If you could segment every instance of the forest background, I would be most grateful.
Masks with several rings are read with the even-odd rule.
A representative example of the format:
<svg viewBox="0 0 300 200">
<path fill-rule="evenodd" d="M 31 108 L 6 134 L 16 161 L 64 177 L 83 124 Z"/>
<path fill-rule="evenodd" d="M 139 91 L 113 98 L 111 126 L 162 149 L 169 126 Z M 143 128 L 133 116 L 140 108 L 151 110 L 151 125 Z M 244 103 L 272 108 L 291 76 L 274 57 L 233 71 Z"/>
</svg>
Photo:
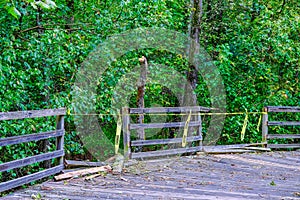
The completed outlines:
<svg viewBox="0 0 300 200">
<path fill-rule="evenodd" d="M 242 112 L 261 112 L 263 107 L 269 105 L 300 106 L 299 80 L 300 66 L 300 1 L 294 0 L 204 0 L 157 0 L 153 1 L 129 0 L 125 1 L 113 0 L 98 1 L 74 0 L 39 1 L 29 0 L 0 0 L 0 112 L 17 111 L 66 107 L 72 114 L 72 86 L 83 61 L 93 50 L 110 36 L 130 30 L 147 27 L 158 27 L 173 30 L 199 38 L 198 42 L 208 53 L 219 70 L 224 82 L 226 93 L 226 109 L 227 113 Z M 149 62 L 161 64 L 177 70 L 183 74 L 188 74 L 190 69 L 186 59 L 171 53 L 156 49 L 145 49 L 129 52 L 111 64 L 97 87 L 97 96 L 96 109 L 99 114 L 110 114 L 113 89 L 121 76 L 139 64 L 138 58 L 145 55 Z M 250 115 L 244 141 L 240 136 L 245 116 L 246 115 L 227 115 L 224 127 L 218 144 L 252 143 L 261 141 L 261 130 L 257 128 L 260 115 Z M 55 118 L 34 119 L 4 121 L 0 123 L 1 138 L 49 130 L 55 128 Z M 55 148 L 54 141 L 46 144 L 42 143 L 27 143 L 0 148 L 0 161 L 5 162 L 32 155 Z M 74 125 L 74 116 L 68 115 L 65 120 L 66 124 L 65 147 L 67 158 L 86 159 L 93 159 L 81 142 Z M 157 105 L 164 106 L 178 106 L 177 100 L 168 89 L 158 84 L 154 85 L 148 84 L 146 88 L 145 106 Z M 198 74 L 195 91 L 199 105 L 209 107 L 211 103 L 206 85 Z M 98 118 L 103 131 L 113 143 L 116 129 L 116 121 L 111 115 L 103 116 Z M 1 173 L 0 178 L 7 180 L 25 173 L 30 173 L 45 167 L 37 163 L 23 170 Z M 277 133 L 299 133 L 299 127 L 274 127 L 270 130 Z M 274 116 L 292 120 L 300 120 L 300 115 L 286 115 Z M 130 105 L 136 106 L 134 94 Z M 114 152 L 102 152 L 108 156 Z"/>
</svg>

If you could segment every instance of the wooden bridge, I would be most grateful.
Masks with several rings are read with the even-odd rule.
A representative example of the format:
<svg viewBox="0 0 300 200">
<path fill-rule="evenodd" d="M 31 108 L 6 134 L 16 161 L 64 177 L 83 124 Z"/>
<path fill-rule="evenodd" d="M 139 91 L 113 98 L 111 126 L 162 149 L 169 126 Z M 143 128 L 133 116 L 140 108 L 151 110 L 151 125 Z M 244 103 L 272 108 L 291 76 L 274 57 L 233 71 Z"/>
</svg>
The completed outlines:
<svg viewBox="0 0 300 200">
<path fill-rule="evenodd" d="M 210 155 L 202 154 L 193 156 L 181 157 L 175 157 L 167 159 L 140 161 L 132 163 L 124 167 L 124 173 L 120 175 L 106 174 L 90 179 L 83 177 L 75 177 L 72 179 L 56 182 L 51 180 L 16 192 L 4 199 L 35 199 L 63 199 L 78 200 L 87 199 L 91 200 L 102 199 L 198 199 L 228 199 L 232 200 L 249 199 L 267 199 L 290 200 L 300 199 L 300 151 L 287 152 L 248 153 L 240 154 L 224 154 Z"/>
<path fill-rule="evenodd" d="M 92 199 L 154 199 L 219 199 L 300 199 L 300 151 L 295 151 L 256 153 L 251 145 L 230 145 L 223 149 L 223 153 L 238 152 L 242 148 L 246 154 L 226 154 L 212 155 L 202 151 L 204 149 L 208 150 L 202 146 L 201 119 L 199 114 L 195 121 L 154 124 L 131 124 L 128 115 L 123 115 L 123 129 L 125 158 L 134 158 L 153 157 L 157 152 L 151 152 L 131 153 L 131 147 L 139 146 L 174 143 L 182 143 L 182 148 L 170 150 L 158 151 L 159 156 L 170 156 L 166 159 L 128 162 L 123 170 L 122 174 L 115 175 L 111 172 L 91 176 L 87 178 L 83 177 L 74 177 L 68 180 L 56 182 L 50 180 L 40 185 L 33 186 L 4 197 L 6 199 L 81 199 L 85 198 Z M 0 113 L 0 120 L 20 119 L 50 116 L 57 116 L 56 130 L 34 134 L 24 135 L 0 139 L 0 146 L 8 145 L 51 138 L 56 138 L 57 144 L 57 150 L 22 159 L 0 164 L 0 172 L 29 165 L 33 163 L 56 159 L 56 166 L 9 181 L 0 183 L 0 192 L 64 171 L 63 158 L 64 154 L 63 145 L 65 108 L 52 110 Z M 299 122 L 270 121 L 269 112 L 300 112 L 300 107 L 266 107 L 264 112 L 262 130 L 265 147 L 276 148 L 299 148 L 300 144 L 268 144 L 268 139 L 285 138 L 300 139 L 300 134 L 281 135 L 268 133 L 268 126 L 292 125 L 297 126 Z M 196 135 L 183 135 L 182 138 L 135 141 L 130 141 L 130 130 L 137 129 L 164 127 L 182 127 L 186 130 L 189 125 L 197 127 Z M 202 107 L 174 108 L 128 109 L 123 109 L 123 114 L 139 113 L 184 112 L 209 112 L 210 109 Z M 197 155 L 184 157 L 179 157 L 175 154 L 198 151 Z M 197 142 L 197 146 L 185 146 L 189 142 Z"/>
</svg>

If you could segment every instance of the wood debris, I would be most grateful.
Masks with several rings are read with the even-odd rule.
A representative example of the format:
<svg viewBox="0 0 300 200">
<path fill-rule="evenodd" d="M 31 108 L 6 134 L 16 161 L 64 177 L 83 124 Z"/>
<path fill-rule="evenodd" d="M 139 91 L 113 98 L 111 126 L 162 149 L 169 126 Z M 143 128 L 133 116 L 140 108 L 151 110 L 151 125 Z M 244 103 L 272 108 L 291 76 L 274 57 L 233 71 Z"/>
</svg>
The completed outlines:
<svg viewBox="0 0 300 200">
<path fill-rule="evenodd" d="M 108 165 L 105 166 L 97 167 L 85 169 L 80 170 L 76 171 L 70 172 L 56 176 L 54 176 L 54 178 L 57 182 L 58 181 L 75 177 L 88 175 L 89 174 L 94 174 L 100 172 L 111 172 L 112 170 L 112 168 Z"/>
</svg>

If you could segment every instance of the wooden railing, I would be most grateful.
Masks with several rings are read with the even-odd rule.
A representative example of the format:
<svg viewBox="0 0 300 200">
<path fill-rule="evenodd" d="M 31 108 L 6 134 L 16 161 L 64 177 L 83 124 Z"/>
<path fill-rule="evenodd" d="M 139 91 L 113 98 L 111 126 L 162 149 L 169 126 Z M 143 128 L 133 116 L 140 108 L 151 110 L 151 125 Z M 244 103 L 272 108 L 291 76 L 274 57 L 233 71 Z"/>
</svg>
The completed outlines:
<svg viewBox="0 0 300 200">
<path fill-rule="evenodd" d="M 267 143 L 269 139 L 300 139 L 300 129 L 298 132 L 299 134 L 269 134 L 268 129 L 269 126 L 300 126 L 300 121 L 269 121 L 269 113 L 287 112 L 292 113 L 299 113 L 300 111 L 300 107 L 279 106 L 268 106 L 264 108 L 264 110 L 265 114 L 263 115 L 262 128 L 262 141 Z M 300 143 L 296 143 L 294 144 L 267 144 L 268 149 L 269 148 L 300 148 Z"/>
<path fill-rule="evenodd" d="M 192 107 L 164 107 L 142 108 L 122 108 L 123 133 L 124 149 L 124 154 L 126 158 L 142 158 L 163 156 L 187 153 L 197 152 L 202 150 L 202 123 L 201 119 L 200 112 L 210 112 L 211 108 L 202 107 L 198 106 Z M 143 140 L 139 139 L 137 140 L 131 141 L 131 130 L 143 129 L 160 128 L 182 127 L 186 127 L 186 122 L 179 122 L 157 123 L 139 123 L 135 124 L 130 122 L 130 115 L 135 114 L 171 113 L 184 113 L 188 115 L 190 111 L 195 119 L 189 122 L 188 127 L 197 127 L 197 134 L 194 136 L 189 136 L 185 138 L 185 142 L 196 142 L 199 144 L 197 146 L 180 148 L 165 150 L 142 152 L 132 152 L 132 147 L 138 147 L 150 145 L 162 145 L 178 143 L 182 143 L 183 138 L 157 139 L 147 140 Z"/>
<path fill-rule="evenodd" d="M 58 165 L 35 173 L 17 178 L 16 179 L 0 183 L 0 192 L 14 188 L 29 183 L 33 181 L 53 175 L 62 171 L 64 167 L 63 159 L 64 153 L 64 116 L 67 111 L 63 108 L 59 109 L 55 109 L 37 110 L 30 111 L 10 112 L 0 113 L 0 120 L 12 120 L 17 119 L 36 118 L 41 117 L 56 116 L 56 130 L 52 131 L 33 134 L 29 134 L 5 138 L 0 138 L 0 146 L 4 146 L 34 141 L 43 140 L 50 138 L 56 138 L 56 150 L 52 152 L 44 153 L 13 161 L 0 164 L 0 172 L 6 171 L 17 168 L 23 167 L 35 163 L 50 160 L 56 158 L 60 159 Z"/>
</svg>

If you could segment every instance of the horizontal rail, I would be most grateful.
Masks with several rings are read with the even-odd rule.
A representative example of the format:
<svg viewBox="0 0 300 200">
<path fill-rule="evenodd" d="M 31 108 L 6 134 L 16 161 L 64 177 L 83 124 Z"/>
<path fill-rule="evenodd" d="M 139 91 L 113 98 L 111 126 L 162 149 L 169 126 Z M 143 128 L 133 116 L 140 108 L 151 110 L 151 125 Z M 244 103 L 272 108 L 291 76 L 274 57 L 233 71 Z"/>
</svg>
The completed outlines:
<svg viewBox="0 0 300 200">
<path fill-rule="evenodd" d="M 171 155 L 174 155 L 186 153 L 190 153 L 199 151 L 203 150 L 202 149 L 201 145 L 196 147 L 182 148 L 167 150 L 154 151 L 144 152 L 132 153 L 131 158 L 134 159 L 140 158 L 155 157 Z"/>
<path fill-rule="evenodd" d="M 66 109 L 64 108 L 60 108 L 58 109 L 54 109 L 36 110 L 25 111 L 9 112 L 4 112 L 0 113 L 0 121 L 2 120 L 6 120 L 19 119 L 30 118 L 45 117 L 50 116 L 65 115 L 66 113 Z"/>
<path fill-rule="evenodd" d="M 0 141 L 0 146 L 5 146 L 9 145 L 18 144 L 26 142 L 34 141 L 51 138 L 53 137 L 57 137 L 65 135 L 64 134 L 64 130 L 57 130 L 53 131 L 45 132 L 42 133 L 32 134 L 17 136 L 6 138 L 1 138 Z"/>
<path fill-rule="evenodd" d="M 284 106 L 267 106 L 268 112 L 300 112 L 300 107 Z"/>
<path fill-rule="evenodd" d="M 162 139 L 146 140 L 136 140 L 131 142 L 131 146 L 143 146 L 152 145 L 165 144 L 180 143 L 182 142 L 182 138 L 175 138 L 171 139 Z M 187 142 L 192 142 L 202 140 L 202 136 L 195 136 L 191 137 L 187 137 Z"/>
<path fill-rule="evenodd" d="M 34 163 L 43 161 L 48 160 L 59 157 L 64 156 L 64 150 L 59 150 L 55 151 L 28 157 L 23 159 L 13 161 L 1 164 L 0 165 L 0 172 L 25 166 L 29 165 Z"/>
<path fill-rule="evenodd" d="M 275 148 L 279 149 L 284 148 L 300 148 L 300 143 L 296 144 L 268 144 L 267 147 L 270 148 Z"/>
<path fill-rule="evenodd" d="M 26 184 L 36 180 L 44 178 L 58 173 L 62 171 L 64 167 L 62 163 L 61 165 L 56 166 L 45 170 L 28 175 L 12 180 L 5 182 L 0 183 L 0 192 L 1 192 Z"/>
<path fill-rule="evenodd" d="M 129 124 L 129 129 L 131 130 L 143 128 L 162 128 L 179 127 L 183 127 L 185 126 L 185 122 L 172 122 L 168 123 L 159 123 L 143 124 Z M 202 125 L 201 124 L 201 121 L 193 121 L 189 123 L 189 127 L 198 126 Z"/>
<path fill-rule="evenodd" d="M 187 113 L 191 111 L 194 112 L 208 112 L 212 110 L 218 110 L 214 108 L 203 107 L 199 106 L 193 106 L 191 107 L 161 107 L 143 108 L 130 108 L 129 111 L 130 114 L 134 114 L 159 113 L 182 113 L 187 112 Z"/>
<path fill-rule="evenodd" d="M 280 126 L 278 125 L 283 126 L 300 126 L 300 121 L 269 121 L 268 124 L 268 126 Z"/>
<path fill-rule="evenodd" d="M 85 161 L 69 160 L 65 160 L 65 165 L 68 167 L 95 167 L 107 165 L 103 162 L 93 162 Z"/>
<path fill-rule="evenodd" d="M 300 134 L 268 134 L 267 137 L 269 139 L 293 139 L 300 138 Z"/>
</svg>

